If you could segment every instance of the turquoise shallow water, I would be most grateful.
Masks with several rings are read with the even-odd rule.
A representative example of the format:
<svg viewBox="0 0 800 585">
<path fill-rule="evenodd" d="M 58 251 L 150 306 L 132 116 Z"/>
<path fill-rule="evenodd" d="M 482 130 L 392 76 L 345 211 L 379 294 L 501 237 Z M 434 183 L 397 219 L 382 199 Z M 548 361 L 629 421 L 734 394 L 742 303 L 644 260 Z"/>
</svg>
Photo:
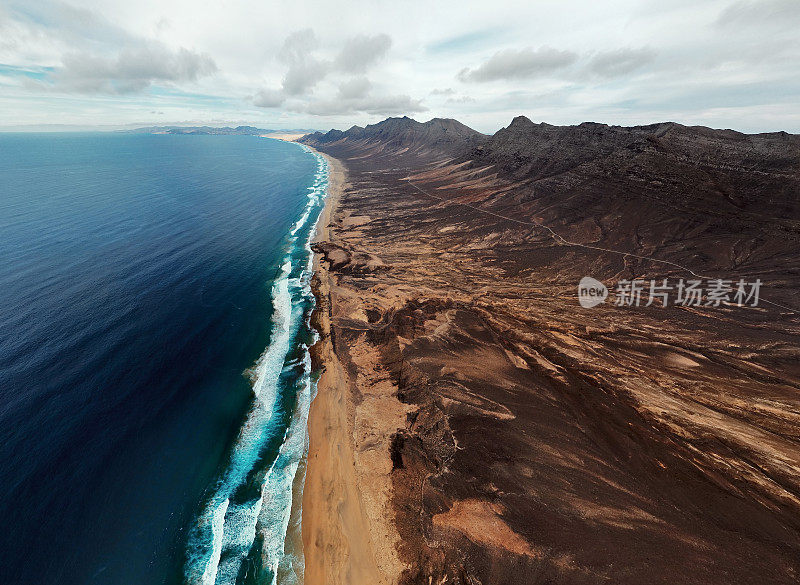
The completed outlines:
<svg viewBox="0 0 800 585">
<path fill-rule="evenodd" d="M 294 566 L 283 553 L 283 534 L 290 529 L 291 479 L 305 448 L 305 416 L 312 389 L 306 347 L 314 338 L 306 323 L 314 301 L 308 292 L 308 241 L 326 188 L 324 163 L 298 145 L 253 137 L 94 134 L 74 135 L 5 135 L 0 135 L 0 365 L 0 515 L 3 519 L 4 583 L 150 583 L 271 581 L 277 569 L 288 583 Z M 242 375 L 257 362 L 255 385 Z"/>
</svg>

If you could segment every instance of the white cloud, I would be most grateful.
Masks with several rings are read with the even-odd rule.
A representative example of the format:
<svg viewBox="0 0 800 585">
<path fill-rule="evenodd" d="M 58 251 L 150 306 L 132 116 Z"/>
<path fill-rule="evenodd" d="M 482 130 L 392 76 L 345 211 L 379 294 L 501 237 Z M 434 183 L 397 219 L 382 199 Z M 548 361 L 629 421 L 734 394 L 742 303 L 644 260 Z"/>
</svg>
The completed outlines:
<svg viewBox="0 0 800 585">
<path fill-rule="evenodd" d="M 313 101 L 300 111 L 317 116 L 328 116 L 354 114 L 368 114 L 380 116 L 389 116 L 403 114 L 411 114 L 425 112 L 429 109 L 424 106 L 420 100 L 416 100 L 407 95 L 384 95 L 386 96 L 367 97 L 345 100 L 341 99 Z"/>
<path fill-rule="evenodd" d="M 461 95 L 463 96 L 451 97 L 446 100 L 446 103 L 456 104 L 476 103 L 478 101 L 474 98 L 466 95 Z"/>
<path fill-rule="evenodd" d="M 588 120 L 625 124 L 668 119 L 748 130 L 800 130 L 796 107 L 800 94 L 797 66 L 800 56 L 796 35 L 800 14 L 797 0 L 721 0 L 644 3 L 637 0 L 603 3 L 590 0 L 527 2 L 497 0 L 492 3 L 416 0 L 400 3 L 370 3 L 335 0 L 286 1 L 240 0 L 202 4 L 186 0 L 138 0 L 134 4 L 110 0 L 0 0 L 0 124 L 95 123 L 245 122 L 264 127 L 341 127 L 374 122 L 388 113 L 454 117 L 490 133 L 518 114 L 554 123 L 577 123 Z"/>
<path fill-rule="evenodd" d="M 371 66 L 376 64 L 385 57 L 392 43 L 391 38 L 385 34 L 380 34 L 373 36 L 359 35 L 348 40 L 337 57 L 336 64 L 343 71 L 354 73 L 363 73 Z"/>
<path fill-rule="evenodd" d="M 365 77 L 357 77 L 344 82 L 339 86 L 338 97 L 344 100 L 364 98 L 369 92 L 372 86 L 368 79 Z"/>
<path fill-rule="evenodd" d="M 507 49 L 496 53 L 486 61 L 474 69 L 464 68 L 458 75 L 460 80 L 470 82 L 485 82 L 501 80 L 529 79 L 562 69 L 574 63 L 577 59 L 577 55 L 571 51 L 559 50 L 549 47 L 542 47 L 538 49 L 524 48 L 519 50 Z"/>
<path fill-rule="evenodd" d="M 283 92 L 287 95 L 292 96 L 302 95 L 313 90 L 314 86 L 326 76 L 330 69 L 330 63 L 318 59 L 312 54 L 318 45 L 314 31 L 309 28 L 291 33 L 285 40 L 278 57 L 282 62 L 287 63 L 289 67 L 282 81 Z"/>
<path fill-rule="evenodd" d="M 59 90 L 93 93 L 95 92 L 124 94 L 142 91 L 154 83 L 165 82 L 194 82 L 199 78 L 215 73 L 217 69 L 216 64 L 208 55 L 196 53 L 183 48 L 174 51 L 157 44 L 123 50 L 114 58 L 105 58 L 83 52 L 79 53 L 71 53 L 64 56 L 62 67 L 53 75 L 54 87 Z"/>
<path fill-rule="evenodd" d="M 656 53 L 649 48 L 635 49 L 625 48 L 611 51 L 607 51 L 596 54 L 589 62 L 588 69 L 591 73 L 597 76 L 609 78 L 622 76 L 632 72 L 642 67 L 655 59 Z"/>
<path fill-rule="evenodd" d="M 717 24 L 724 27 L 735 26 L 756 26 L 765 24 L 786 27 L 795 27 L 800 26 L 800 3 L 796 0 L 740 0 L 727 7 L 719 16 Z"/>
<path fill-rule="evenodd" d="M 267 108 L 276 108 L 281 106 L 285 102 L 286 98 L 282 91 L 266 89 L 262 89 L 257 92 L 253 99 L 253 104 L 258 107 Z"/>
<path fill-rule="evenodd" d="M 277 60 L 287 67 L 279 90 L 261 89 L 252 98 L 253 105 L 263 108 L 276 108 L 284 106 L 291 111 L 316 116 L 333 116 L 353 114 L 385 115 L 426 111 L 421 101 L 405 94 L 372 94 L 373 84 L 364 74 L 384 59 L 392 43 L 391 39 L 386 33 L 371 36 L 358 35 L 345 39 L 344 43 L 330 59 L 320 55 L 320 42 L 315 32 L 310 28 L 289 33 L 277 55 Z M 329 78 L 333 78 L 333 86 L 338 88 L 335 94 L 320 98 L 314 97 L 316 88 Z M 361 73 L 353 78 L 352 73 Z"/>
</svg>

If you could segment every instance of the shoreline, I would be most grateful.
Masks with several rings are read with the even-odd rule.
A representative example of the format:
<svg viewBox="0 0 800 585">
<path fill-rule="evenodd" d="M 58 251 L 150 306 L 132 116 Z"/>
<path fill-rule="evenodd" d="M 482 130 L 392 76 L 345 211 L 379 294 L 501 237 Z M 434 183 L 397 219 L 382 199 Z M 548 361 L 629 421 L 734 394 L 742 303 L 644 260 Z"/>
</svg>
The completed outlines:
<svg viewBox="0 0 800 585">
<path fill-rule="evenodd" d="M 311 405 L 308 420 L 309 445 L 306 461 L 306 476 L 302 499 L 302 536 L 305 561 L 305 582 L 314 585 L 377 585 L 394 583 L 399 572 L 395 549 L 398 537 L 392 525 L 389 491 L 376 494 L 371 481 L 364 481 L 372 471 L 367 461 L 363 462 L 356 429 L 360 401 L 346 365 L 341 362 L 334 346 L 333 317 L 337 308 L 338 283 L 316 251 L 313 262 L 312 290 L 318 302 L 311 321 L 321 337 L 311 350 L 314 371 L 320 371 L 316 393 Z M 318 221 L 314 243 L 331 241 L 331 227 L 340 212 L 340 200 L 346 184 L 347 170 L 342 162 L 321 152 L 329 164 L 328 195 Z M 389 461 L 387 448 L 385 460 Z"/>
<path fill-rule="evenodd" d="M 309 344 L 308 312 L 312 307 L 312 292 L 308 278 L 313 268 L 312 241 L 315 229 L 314 212 L 324 209 L 324 195 L 327 188 L 325 159 L 315 154 L 316 168 L 304 210 L 289 230 L 278 274 L 273 278 L 271 292 L 273 312 L 270 320 L 271 332 L 268 343 L 248 373 L 252 388 L 252 402 L 231 449 L 229 459 L 220 477 L 204 503 L 187 544 L 186 579 L 192 582 L 234 582 L 247 561 L 247 574 L 260 581 L 278 575 L 302 575 L 302 564 L 297 553 L 303 549 L 293 545 L 300 542 L 299 523 L 300 484 L 302 480 L 307 431 L 307 416 L 312 396 L 313 384 Z M 303 368 L 289 382 L 297 389 L 295 409 L 285 427 L 282 440 L 275 453 L 275 459 L 266 467 L 259 456 L 270 440 L 270 426 L 288 387 L 280 381 L 286 361 L 295 350 L 301 351 Z M 259 490 L 259 497 L 242 501 L 236 494 L 250 487 Z"/>
</svg>

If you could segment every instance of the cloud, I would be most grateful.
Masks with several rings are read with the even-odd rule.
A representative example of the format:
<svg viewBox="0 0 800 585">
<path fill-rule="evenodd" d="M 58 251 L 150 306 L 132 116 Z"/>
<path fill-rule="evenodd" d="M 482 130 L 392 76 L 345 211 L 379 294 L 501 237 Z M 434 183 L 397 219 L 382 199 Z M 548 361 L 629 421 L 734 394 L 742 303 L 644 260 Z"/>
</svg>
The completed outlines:
<svg viewBox="0 0 800 585">
<path fill-rule="evenodd" d="M 345 100 L 363 98 L 368 94 L 371 88 L 371 82 L 365 77 L 359 77 L 340 84 L 338 94 L 339 98 Z"/>
<path fill-rule="evenodd" d="M 340 70 L 352 73 L 362 73 L 385 57 L 392 44 L 391 38 L 385 34 L 380 34 L 373 36 L 360 35 L 348 39 L 337 57 L 335 63 Z"/>
<path fill-rule="evenodd" d="M 389 115 L 422 112 L 427 110 L 420 100 L 413 99 L 407 95 L 371 95 L 372 84 L 366 77 L 362 76 L 347 80 L 339 85 L 336 99 L 326 99 L 316 100 L 306 104 L 297 110 L 301 112 L 319 116 L 351 115 L 358 114 Z"/>
<path fill-rule="evenodd" d="M 284 103 L 286 98 L 282 91 L 266 89 L 262 89 L 256 93 L 252 101 L 255 106 L 265 108 L 275 108 L 279 107 Z"/>
<path fill-rule="evenodd" d="M 301 3 L 288 4 L 278 19 L 255 0 L 229 0 L 223 8 L 197 8 L 188 16 L 184 2 L 113 3 L 106 0 L 0 0 L 0 125 L 63 123 L 110 124 L 147 121 L 151 111 L 165 111 L 159 122 L 214 119 L 302 127 L 375 122 L 379 112 L 430 109 L 431 116 L 454 117 L 489 133 L 520 113 L 553 123 L 575 123 L 585 120 L 627 124 L 667 119 L 742 129 L 800 131 L 797 30 L 800 26 L 800 0 L 719 0 L 709 3 L 675 2 L 555 3 L 551 6 L 507 0 L 471 4 L 468 12 L 455 0 L 434 7 L 430 0 L 411 0 L 407 3 L 322 2 L 309 12 Z M 200 72 L 192 82 L 190 60 L 178 58 L 181 47 L 196 55 L 210 54 L 220 71 L 212 77 Z M 156 64 L 140 64 L 136 75 L 127 54 L 148 55 L 159 41 L 167 54 Z M 345 113 L 339 119 L 316 117 L 309 110 L 321 115 L 337 110 Z M 520 62 L 520 71 L 508 73 L 503 60 Z M 653 61 L 635 50 L 645 44 L 653 50 Z M 114 92 L 115 99 L 98 99 L 90 92 Z M 543 46 L 576 53 L 554 51 L 556 59 L 549 59 Z M 57 91 L 85 91 L 66 100 Z M 433 11 L 448 15 L 432 24 Z M 454 78 L 463 67 L 466 85 Z M 473 97 L 478 103 L 461 103 L 461 96 Z"/>
<path fill-rule="evenodd" d="M 318 46 L 318 42 L 314 31 L 310 28 L 294 31 L 287 36 L 277 56 L 281 61 L 291 64 L 304 61 Z"/>
<path fill-rule="evenodd" d="M 577 56 L 574 52 L 558 50 L 550 47 L 542 47 L 536 50 L 528 47 L 520 50 L 508 49 L 496 53 L 488 60 L 474 69 L 465 68 L 458 75 L 459 80 L 467 82 L 486 82 L 505 79 L 527 79 L 543 75 L 571 65 L 577 60 Z"/>
<path fill-rule="evenodd" d="M 310 93 L 316 85 L 316 84 L 327 76 L 330 67 L 327 63 L 313 59 L 309 59 L 308 61 L 291 66 L 285 75 L 282 82 L 283 90 L 287 95 L 296 96 Z"/>
<path fill-rule="evenodd" d="M 607 78 L 620 77 L 637 69 L 654 60 L 656 53 L 648 48 L 633 49 L 627 48 L 622 49 L 602 52 L 592 57 L 587 68 L 590 73 L 595 76 Z"/>
<path fill-rule="evenodd" d="M 457 92 L 453 88 L 449 88 L 442 89 L 438 88 L 431 91 L 429 95 L 438 96 L 447 96 L 443 103 L 447 104 L 461 104 L 474 103 L 478 101 L 474 97 L 466 95 L 457 95 Z"/>
<path fill-rule="evenodd" d="M 428 108 L 423 105 L 420 100 L 416 100 L 407 95 L 397 95 L 395 96 L 384 96 L 367 100 L 359 105 L 358 110 L 371 114 L 388 115 L 400 113 L 415 113 L 427 111 Z"/>
<path fill-rule="evenodd" d="M 292 96 L 301 95 L 310 92 L 318 82 L 325 78 L 330 70 L 330 63 L 316 59 L 312 54 L 318 45 L 315 33 L 312 29 L 303 29 L 292 33 L 286 38 L 281 49 L 278 54 L 278 58 L 289 66 L 282 83 L 284 94 Z"/>
<path fill-rule="evenodd" d="M 423 112 L 428 110 L 420 100 L 416 100 L 407 95 L 384 95 L 386 96 L 369 97 L 347 100 L 323 100 L 312 102 L 302 109 L 302 112 L 318 116 L 351 115 L 360 113 L 385 116 Z"/>
<path fill-rule="evenodd" d="M 281 90 L 261 89 L 251 100 L 255 106 L 268 108 L 281 107 L 288 97 L 307 98 L 321 81 L 336 73 L 362 73 L 385 56 L 391 45 L 391 38 L 384 34 L 370 36 L 360 35 L 349 38 L 333 60 L 320 59 L 315 54 L 320 45 L 313 29 L 303 29 L 292 33 L 286 38 L 277 56 L 279 61 L 289 66 L 283 77 Z M 386 108 L 394 110 L 391 104 L 404 104 L 419 112 L 417 103 L 406 96 L 396 96 L 392 98 L 367 98 L 373 84 L 363 75 L 345 80 L 339 84 L 337 98 L 343 102 L 339 107 L 328 100 L 319 100 L 310 104 L 295 103 L 293 110 L 322 115 L 345 112 L 363 112 Z"/>
<path fill-rule="evenodd" d="M 282 81 L 283 92 L 288 96 L 299 96 L 310 93 L 318 83 L 335 70 L 350 73 L 362 73 L 385 57 L 391 45 L 391 38 L 385 34 L 370 36 L 360 35 L 349 38 L 333 61 L 319 59 L 314 54 L 319 47 L 317 37 L 312 29 L 303 29 L 292 33 L 286 39 L 278 55 L 278 59 L 289 66 Z"/>
<path fill-rule="evenodd" d="M 448 98 L 445 103 L 454 104 L 458 104 L 473 103 L 477 101 L 476 99 L 470 96 L 463 95 L 461 96 Z"/>
<path fill-rule="evenodd" d="M 717 20 L 716 24 L 723 27 L 733 25 L 750 25 L 762 23 L 796 27 L 800 22 L 800 3 L 796 0 L 740 0 L 730 5 L 722 12 Z"/>
<path fill-rule="evenodd" d="M 213 59 L 206 54 L 194 52 L 184 48 L 172 50 L 158 43 L 151 43 L 140 47 L 123 49 L 115 58 L 104 58 L 85 52 L 71 53 L 64 56 L 62 60 L 62 66 L 52 74 L 53 88 L 82 93 L 100 93 L 123 94 L 139 92 L 158 82 L 192 82 L 216 72 L 217 67 Z"/>
<path fill-rule="evenodd" d="M 134 42 L 138 39 L 123 28 L 112 23 L 104 17 L 88 9 L 75 7 L 56 0 L 41 0 L 30 2 L 12 0 L 8 3 L 9 13 L 15 22 L 36 29 L 40 36 L 56 37 L 72 43 L 82 43 L 89 41 L 105 44 L 118 44 Z"/>
<path fill-rule="evenodd" d="M 477 30 L 467 33 L 460 33 L 445 39 L 439 40 L 429 45 L 425 48 L 426 52 L 433 54 L 457 54 L 460 52 L 474 49 L 478 47 L 484 46 L 502 37 L 508 30 L 504 27 L 493 26 L 493 27 Z"/>
<path fill-rule="evenodd" d="M 0 11 L 0 36 L 5 40 L 0 43 L 0 61 L 36 66 L 45 74 L 38 76 L 28 75 L 29 79 L 25 86 L 28 90 L 40 92 L 59 91 L 80 93 L 123 94 L 139 93 L 154 84 L 176 84 L 196 81 L 218 71 L 217 64 L 207 53 L 167 45 L 156 40 L 140 36 L 113 23 L 97 12 L 84 8 L 77 8 L 56 0 L 43 0 L 34 3 L 9 0 L 6 11 Z"/>
</svg>

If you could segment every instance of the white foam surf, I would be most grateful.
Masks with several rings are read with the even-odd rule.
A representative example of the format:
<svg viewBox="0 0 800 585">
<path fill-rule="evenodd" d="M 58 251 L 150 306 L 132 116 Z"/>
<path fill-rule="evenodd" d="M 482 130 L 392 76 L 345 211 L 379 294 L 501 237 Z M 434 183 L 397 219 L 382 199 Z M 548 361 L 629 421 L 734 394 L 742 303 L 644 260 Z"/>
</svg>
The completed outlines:
<svg viewBox="0 0 800 585">
<path fill-rule="evenodd" d="M 317 159 L 317 168 L 304 211 L 290 231 L 286 256 L 272 288 L 273 317 L 270 343 L 254 367 L 253 403 L 234 445 L 228 466 L 212 493 L 191 534 L 185 575 L 188 583 L 200 585 L 234 585 L 258 537 L 260 541 L 260 566 L 268 569 L 272 583 L 277 583 L 278 574 L 284 575 L 285 583 L 297 583 L 303 579 L 292 567 L 303 563 L 293 563 L 285 544 L 292 512 L 293 490 L 299 465 L 307 451 L 307 420 L 313 389 L 310 357 L 307 345 L 303 345 L 302 374 L 294 384 L 297 394 L 292 418 L 288 428 L 281 429 L 270 423 L 279 406 L 280 378 L 284 369 L 298 366 L 286 362 L 293 349 L 293 341 L 302 327 L 307 325 L 307 306 L 314 303 L 309 283 L 311 272 L 311 244 L 316 228 L 310 228 L 300 250 L 297 240 L 312 218 L 319 214 L 327 189 L 328 166 L 324 158 L 307 147 L 299 145 Z M 276 458 L 266 472 L 258 470 L 260 454 L 268 441 L 282 430 L 283 440 Z M 242 496 L 241 491 L 252 493 L 251 497 Z"/>
</svg>

